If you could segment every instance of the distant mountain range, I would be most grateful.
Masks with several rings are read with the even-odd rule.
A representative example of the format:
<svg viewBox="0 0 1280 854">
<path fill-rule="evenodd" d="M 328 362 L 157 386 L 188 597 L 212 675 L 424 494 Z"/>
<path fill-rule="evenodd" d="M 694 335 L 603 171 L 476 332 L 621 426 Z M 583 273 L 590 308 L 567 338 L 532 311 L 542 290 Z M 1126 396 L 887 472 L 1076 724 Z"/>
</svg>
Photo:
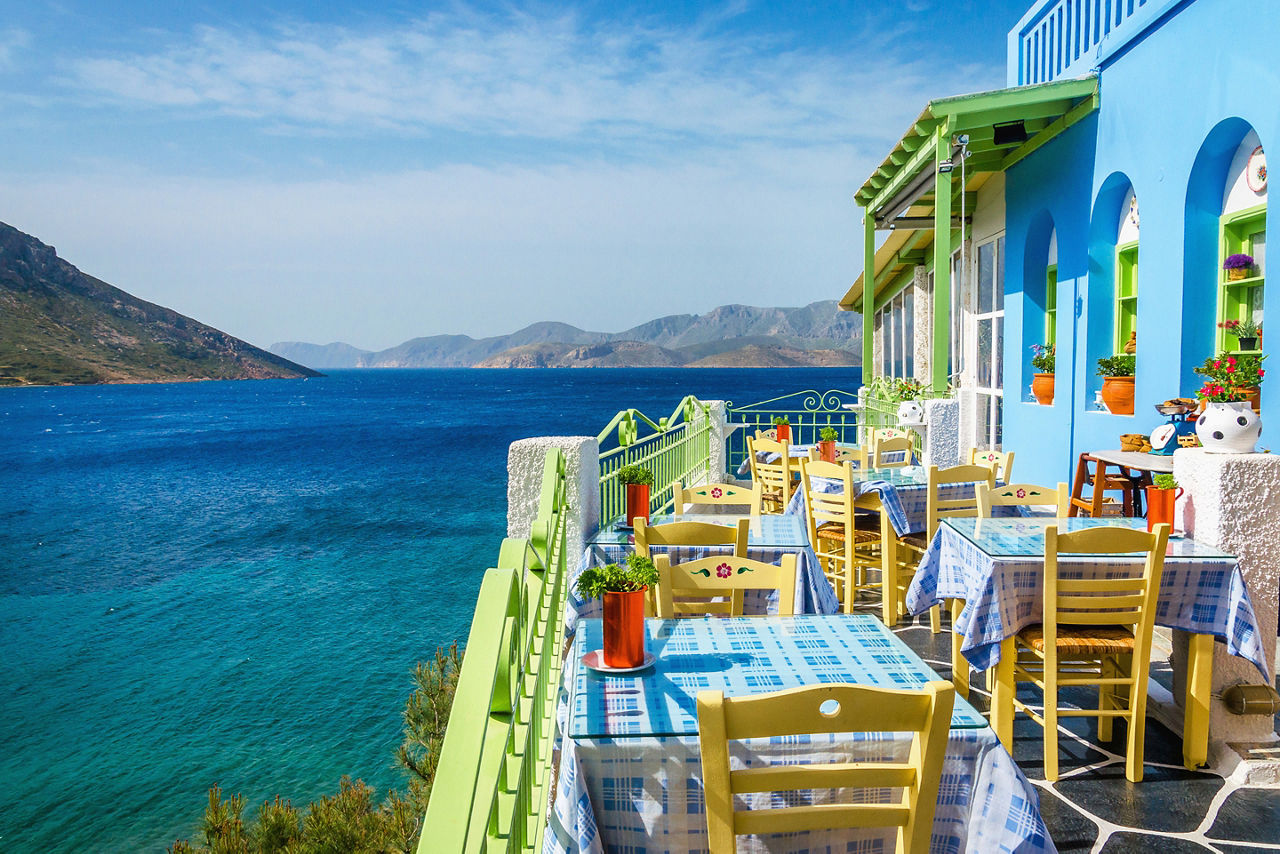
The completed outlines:
<svg viewBox="0 0 1280 854">
<path fill-rule="evenodd" d="M 173 311 L 142 300 L 87 274 L 57 256 L 55 248 L 0 222 L 0 386 L 179 381 L 204 379 L 293 378 L 317 375 L 315 371 L 268 352 Z"/>
<path fill-rule="evenodd" d="M 728 304 L 701 315 L 669 315 L 618 333 L 591 332 L 560 322 L 538 322 L 511 334 L 478 339 L 463 335 L 440 335 L 414 339 L 383 351 L 364 351 L 343 343 L 323 345 L 286 341 L 270 346 L 272 352 L 316 369 L 459 367 L 495 368 L 552 367 L 778 367 L 859 365 L 862 323 L 859 314 L 840 311 L 834 299 L 798 308 L 765 308 Z"/>
</svg>

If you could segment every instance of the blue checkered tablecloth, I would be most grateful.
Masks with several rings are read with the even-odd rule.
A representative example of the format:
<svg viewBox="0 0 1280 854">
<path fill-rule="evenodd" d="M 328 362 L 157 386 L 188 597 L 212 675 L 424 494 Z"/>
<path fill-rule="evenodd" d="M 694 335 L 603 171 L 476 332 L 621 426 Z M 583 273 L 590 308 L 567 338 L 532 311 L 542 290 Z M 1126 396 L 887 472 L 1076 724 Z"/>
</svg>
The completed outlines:
<svg viewBox="0 0 1280 854">
<path fill-rule="evenodd" d="M 860 475 L 866 479 L 854 480 L 855 495 L 860 496 L 873 492 L 879 496 L 883 512 L 887 513 L 894 531 L 900 536 L 925 530 L 927 526 L 927 470 L 916 465 L 896 468 L 872 469 Z M 939 488 L 940 499 L 947 500 L 972 497 L 974 490 L 973 483 L 942 484 Z M 792 497 L 785 511 L 786 515 L 806 516 L 807 510 L 803 490 L 798 490 Z M 812 478 L 812 486 L 816 491 L 833 494 L 842 491 L 842 482 L 823 478 Z"/>
<path fill-rule="evenodd" d="M 817 445 L 809 444 L 795 444 L 789 446 L 789 456 L 794 459 L 807 459 L 810 452 Z M 781 458 L 781 453 L 761 451 L 756 454 L 757 461 L 769 464 L 777 463 Z M 750 458 L 744 458 L 737 471 L 737 476 L 749 476 L 750 470 Z M 859 446 L 837 442 L 837 448 L 855 448 Z"/>
<path fill-rule="evenodd" d="M 543 848 L 544 854 L 619 851 L 649 854 L 707 851 L 706 825 L 696 721 L 696 692 L 710 688 L 737 694 L 771 691 L 804 683 L 846 681 L 897 686 L 920 683 L 938 677 L 874 617 L 863 615 L 828 617 L 646 621 L 650 648 L 659 658 L 650 670 L 624 677 L 600 676 L 580 666 L 581 653 L 599 646 L 599 623 L 587 621 L 575 639 L 558 715 L 560 730 L 560 771 Z M 1055 850 L 1042 821 L 1035 792 L 982 719 L 962 698 L 957 697 L 931 837 L 931 852 L 1051 852 Z M 906 761 L 911 739 L 901 732 L 799 736 L 734 742 L 731 746 L 734 768 L 803 761 Z M 892 831 L 872 829 L 739 838 L 739 851 L 802 851 L 826 854 L 893 850 Z M 885 802 L 890 789 L 812 793 L 813 802 Z"/>
<path fill-rule="evenodd" d="M 1043 618 L 1044 527 L 1056 523 L 1063 532 L 1111 524 L 1146 527 L 1144 520 L 1115 518 L 1097 519 L 962 519 L 943 519 L 912 581 L 905 603 L 910 613 L 919 614 L 948 597 L 966 601 L 955 627 L 964 637 L 961 648 L 966 659 L 981 670 L 999 662 L 1001 642 Z M 1156 614 L 1157 624 L 1198 634 L 1211 634 L 1224 640 L 1230 653 L 1251 660 L 1265 677 L 1268 671 L 1253 606 L 1235 557 L 1189 539 L 1172 539 L 1164 567 Z M 1060 566 L 1066 577 L 1116 577 L 1134 572 L 1138 565 L 1132 556 L 1061 557 Z"/>
</svg>

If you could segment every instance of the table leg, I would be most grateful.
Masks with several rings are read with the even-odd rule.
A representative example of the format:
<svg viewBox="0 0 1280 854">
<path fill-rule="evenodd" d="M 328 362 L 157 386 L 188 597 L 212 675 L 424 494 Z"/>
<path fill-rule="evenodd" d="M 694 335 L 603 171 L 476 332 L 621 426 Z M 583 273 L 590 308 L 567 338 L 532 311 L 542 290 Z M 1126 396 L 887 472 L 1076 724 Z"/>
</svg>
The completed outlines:
<svg viewBox="0 0 1280 854">
<path fill-rule="evenodd" d="M 957 692 L 963 697 L 968 699 L 970 691 L 969 664 L 961 652 L 963 637 L 956 629 L 959 616 L 965 604 L 963 600 L 957 599 L 950 600 L 953 682 Z"/>
<path fill-rule="evenodd" d="M 881 534 L 882 576 L 882 617 L 886 626 L 895 626 L 898 621 L 897 609 L 898 579 L 897 538 L 887 512 L 880 513 Z"/>
<path fill-rule="evenodd" d="M 1008 638 L 1001 642 L 999 661 L 994 668 L 995 678 L 992 687 L 990 720 L 992 729 L 1008 751 L 1013 752 L 1013 725 L 1014 709 L 1013 702 L 1016 686 L 1013 681 L 1016 652 L 1013 638 Z"/>
<path fill-rule="evenodd" d="M 1190 634 L 1187 664 L 1183 747 L 1184 765 L 1190 770 L 1207 763 L 1214 638 L 1212 634 Z"/>
</svg>

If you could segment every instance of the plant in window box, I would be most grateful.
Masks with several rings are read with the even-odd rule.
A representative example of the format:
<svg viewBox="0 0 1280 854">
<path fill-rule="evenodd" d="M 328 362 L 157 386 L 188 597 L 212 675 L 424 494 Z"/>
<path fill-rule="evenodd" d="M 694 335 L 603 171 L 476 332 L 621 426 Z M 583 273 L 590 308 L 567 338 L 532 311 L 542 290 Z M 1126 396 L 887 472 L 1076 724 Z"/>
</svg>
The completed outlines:
<svg viewBox="0 0 1280 854">
<path fill-rule="evenodd" d="M 773 422 L 778 442 L 790 442 L 791 436 L 789 421 L 788 417 L 784 416 L 778 416 L 773 419 Z"/>
<path fill-rule="evenodd" d="M 1236 281 L 1248 278 L 1253 268 L 1254 258 L 1248 254 L 1238 253 L 1228 256 L 1223 262 L 1223 268 L 1229 281 Z"/>
<path fill-rule="evenodd" d="M 1248 351 L 1258 349 L 1258 340 L 1262 332 L 1262 324 L 1253 322 L 1251 318 L 1243 320 L 1229 320 L 1220 322 L 1218 326 L 1237 339 L 1238 349 Z"/>
<path fill-rule="evenodd" d="M 634 519 L 638 517 L 648 521 L 649 515 L 650 490 L 654 482 L 652 473 L 638 465 L 624 465 L 618 471 L 618 481 L 625 486 L 626 496 L 624 525 L 634 525 Z"/>
<path fill-rule="evenodd" d="M 1206 451 L 1213 453 L 1254 453 L 1261 430 L 1261 421 L 1251 400 L 1259 395 L 1265 372 L 1262 366 L 1265 357 L 1249 354 L 1234 355 L 1224 353 L 1210 358 L 1193 370 L 1206 379 L 1197 395 L 1205 406 L 1196 423 L 1196 433 Z"/>
<path fill-rule="evenodd" d="M 838 430 L 830 426 L 821 428 L 819 435 L 820 442 L 817 442 L 820 453 L 821 460 L 829 462 L 835 462 L 836 452 L 836 442 L 839 436 Z"/>
<path fill-rule="evenodd" d="M 1040 405 L 1052 405 L 1055 392 L 1055 378 L 1056 346 L 1052 344 L 1035 344 L 1030 347 L 1033 353 L 1031 364 L 1035 372 L 1032 384 L 1032 393 Z"/>
<path fill-rule="evenodd" d="M 1148 504 L 1147 525 L 1149 533 L 1158 524 L 1166 524 L 1173 525 L 1175 502 L 1183 493 L 1172 474 L 1156 474 L 1153 478 L 1153 484 L 1145 488 Z"/>
<path fill-rule="evenodd" d="M 1097 374 L 1103 377 L 1101 397 L 1109 412 L 1113 414 L 1132 415 L 1134 411 L 1134 377 L 1136 365 L 1136 355 L 1122 354 L 1097 359 Z"/>
<path fill-rule="evenodd" d="M 644 665 L 644 622 L 645 599 L 648 588 L 658 582 L 658 574 L 652 560 L 632 553 L 625 561 L 625 567 L 614 564 L 584 569 L 576 583 L 577 592 L 585 599 L 601 599 L 603 603 L 603 662 L 607 667 L 622 668 L 635 668 Z"/>
</svg>

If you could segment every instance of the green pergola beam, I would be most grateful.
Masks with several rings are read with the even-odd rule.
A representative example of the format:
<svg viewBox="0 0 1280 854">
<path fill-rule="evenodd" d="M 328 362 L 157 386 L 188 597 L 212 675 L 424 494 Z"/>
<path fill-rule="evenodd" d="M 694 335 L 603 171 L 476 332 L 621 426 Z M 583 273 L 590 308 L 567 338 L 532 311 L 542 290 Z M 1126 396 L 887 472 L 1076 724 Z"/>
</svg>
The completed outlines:
<svg viewBox="0 0 1280 854">
<path fill-rule="evenodd" d="M 931 101 L 928 110 L 934 116 L 955 116 L 989 110 L 1010 109 L 1037 104 L 1051 100 L 1070 101 L 1089 96 L 1097 90 L 1097 77 L 1087 77 L 978 93 L 947 97 Z"/>
<path fill-rule="evenodd" d="M 899 271 L 888 281 L 883 289 L 878 289 L 874 303 L 876 312 L 880 312 L 883 308 L 914 280 L 915 266 L 914 265 Z"/>
<path fill-rule="evenodd" d="M 1063 115 L 1075 105 L 1076 101 L 1070 99 L 1022 105 L 1015 108 L 1000 108 L 964 113 L 953 117 L 952 132 L 966 132 L 971 129 L 988 128 L 999 123 L 1021 120 L 1050 118 Z"/>
<path fill-rule="evenodd" d="M 898 193 L 933 157 L 934 150 L 937 146 L 939 135 L 935 132 L 934 138 L 917 149 L 908 162 L 889 180 L 876 192 L 874 197 L 865 205 L 869 210 L 874 211 L 882 207 Z"/>
</svg>

